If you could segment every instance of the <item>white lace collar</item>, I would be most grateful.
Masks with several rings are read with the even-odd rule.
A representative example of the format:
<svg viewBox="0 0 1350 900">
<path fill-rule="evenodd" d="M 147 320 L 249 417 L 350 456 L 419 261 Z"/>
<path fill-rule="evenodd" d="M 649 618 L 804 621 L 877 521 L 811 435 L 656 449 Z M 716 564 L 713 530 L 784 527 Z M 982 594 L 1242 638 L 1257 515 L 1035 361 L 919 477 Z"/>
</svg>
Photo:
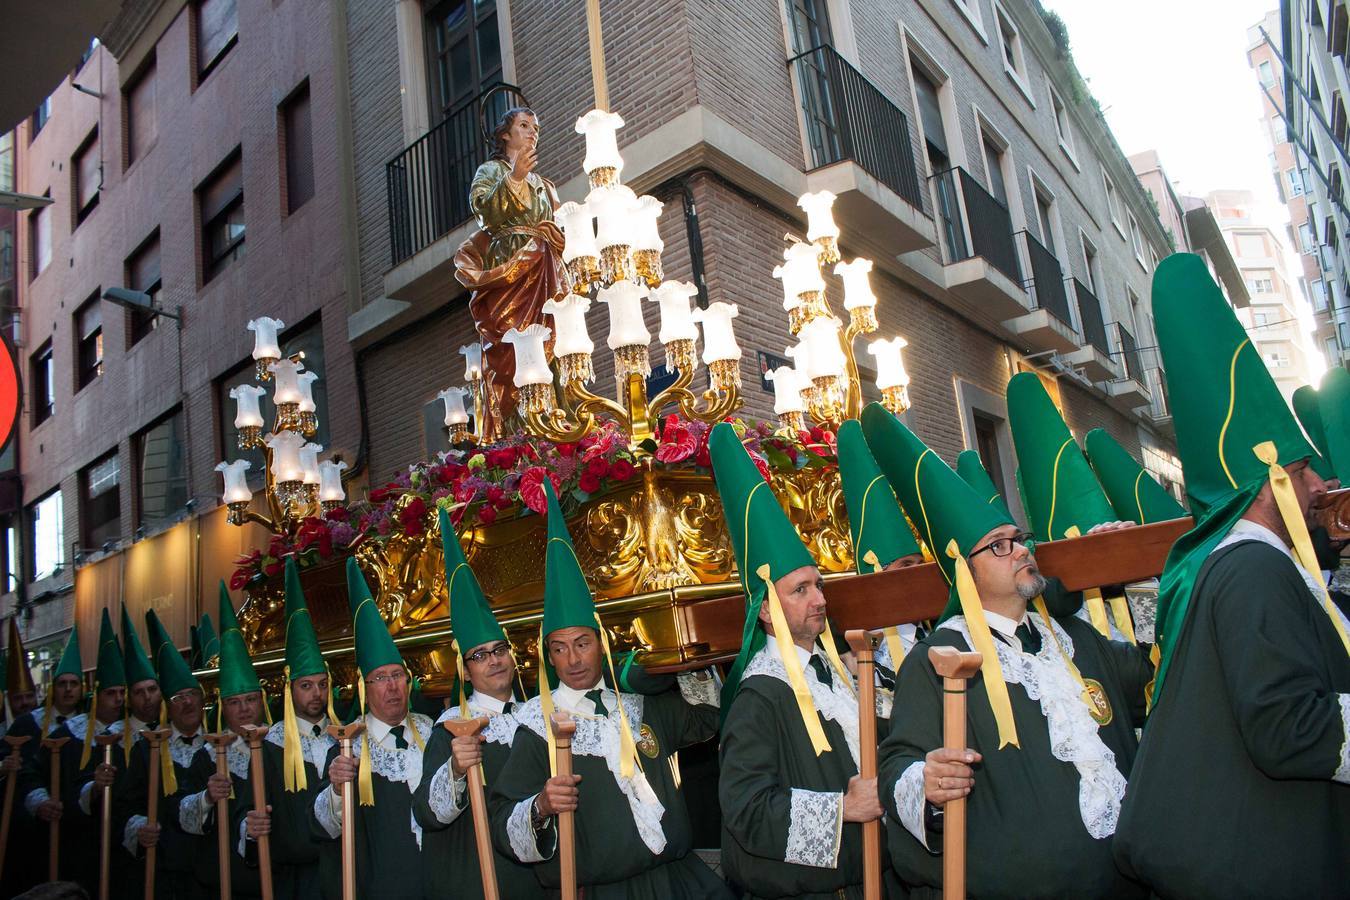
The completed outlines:
<svg viewBox="0 0 1350 900">
<path fill-rule="evenodd" d="M 411 713 L 401 722 L 405 727 L 405 739 L 409 746 L 405 749 L 386 748 L 380 740 L 388 735 L 391 727 L 371 714 L 365 715 L 365 720 L 369 741 L 359 740 L 354 742 L 353 755 L 359 759 L 365 746 L 370 746 L 372 771 L 390 781 L 407 784 L 410 793 L 416 790 L 422 774 L 422 752 L 408 727 L 415 728 L 423 746 L 430 737 L 432 722 L 430 718 L 421 714 Z"/>
<path fill-rule="evenodd" d="M 80 713 L 67 719 L 64 724 L 74 739 L 82 742 L 85 738 L 89 717 L 88 713 Z M 95 720 L 95 734 L 99 734 L 114 727 Z"/>
<path fill-rule="evenodd" d="M 661 826 L 665 808 L 652 789 L 640 767 L 640 757 L 632 778 L 623 778 L 620 757 L 620 719 L 616 708 L 611 708 L 606 717 L 580 715 L 575 717 L 576 731 L 572 740 L 572 754 L 602 758 L 616 784 L 626 797 L 640 837 L 651 852 L 658 855 L 666 848 L 666 837 Z M 527 728 L 541 739 L 547 740 L 541 702 L 537 695 L 518 708 L 515 716 L 520 726 Z M 641 695 L 606 691 L 617 698 L 616 703 L 622 703 L 635 740 L 639 739 L 642 722 L 643 699 Z M 554 691 L 555 703 L 559 692 Z"/>
<path fill-rule="evenodd" d="M 170 757 L 175 764 L 182 768 L 189 768 L 193 757 L 196 753 L 205 743 L 205 733 L 201 726 L 191 738 L 190 743 L 184 743 L 181 739 L 186 736 L 175 727 L 171 725 L 171 734 L 168 741 Z"/>
<path fill-rule="evenodd" d="M 816 709 L 826 719 L 835 723 L 843 733 L 855 767 L 859 767 L 859 738 L 858 701 L 849 688 L 843 685 L 837 672 L 832 672 L 831 686 L 820 683 L 813 666 L 803 664 L 802 669 Z M 783 661 L 777 650 L 776 641 L 771 638 L 744 669 L 742 678 L 747 679 L 757 674 L 774 678 L 791 687 Z M 814 655 L 796 646 L 800 658 L 803 654 L 807 660 Z"/>
<path fill-rule="evenodd" d="M 323 749 L 317 758 L 322 758 L 336 741 L 326 730 L 329 723 L 326 715 L 316 724 L 297 717 L 297 725 L 305 759 L 313 760 L 317 757 L 312 748 L 317 744 Z M 269 729 L 266 736 L 268 742 L 280 748 L 285 748 L 285 720 L 275 722 Z M 317 737 L 311 732 L 314 724 L 320 725 L 320 733 Z"/>
<path fill-rule="evenodd" d="M 1021 685 L 1031 699 L 1038 701 L 1047 724 L 1051 751 L 1055 759 L 1073 764 L 1080 776 L 1079 795 L 1080 815 L 1087 831 L 1093 838 L 1102 839 L 1114 834 L 1127 781 L 1116 766 L 1113 751 L 1102 741 L 1099 728 L 1081 695 L 1082 690 L 1070 673 L 1056 646 L 1050 630 L 1037 615 L 1028 619 L 1041 634 L 1041 648 L 1035 655 L 1015 649 L 999 641 L 992 642 L 1006 682 Z M 969 647 L 973 645 L 964 616 L 956 615 L 939 625 L 963 636 Z M 1074 653 L 1073 642 L 1065 630 L 1051 619 L 1051 629 L 1070 658 Z"/>
<path fill-rule="evenodd" d="M 503 702 L 486 696 L 481 699 L 493 701 L 498 711 L 493 711 L 475 699 L 478 695 L 473 693 L 469 698 L 469 709 L 470 717 L 482 716 L 487 719 L 487 724 L 482 733 L 488 742 L 498 743 L 508 747 L 512 746 L 515 734 L 519 724 L 515 712 L 507 713 L 500 711 L 505 707 Z M 446 709 L 435 722 L 438 727 L 448 720 L 461 718 L 459 704 L 454 704 Z M 523 704 L 516 704 L 518 709 Z"/>
</svg>

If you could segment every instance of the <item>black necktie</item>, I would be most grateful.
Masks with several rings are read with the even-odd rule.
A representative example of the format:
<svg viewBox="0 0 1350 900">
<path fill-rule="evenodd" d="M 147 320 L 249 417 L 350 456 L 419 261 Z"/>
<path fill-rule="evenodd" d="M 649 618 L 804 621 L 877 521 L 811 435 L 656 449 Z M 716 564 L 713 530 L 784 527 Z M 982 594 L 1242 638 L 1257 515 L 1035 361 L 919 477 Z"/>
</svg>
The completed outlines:
<svg viewBox="0 0 1350 900">
<path fill-rule="evenodd" d="M 514 705 L 513 701 L 508 700 L 504 702 L 503 706 L 502 713 L 508 715 L 514 712 Z"/>
<path fill-rule="evenodd" d="M 597 716 L 608 717 L 608 711 L 602 699 L 602 689 L 596 689 L 586 693 L 584 696 L 593 702 Z"/>
<path fill-rule="evenodd" d="M 1029 621 L 1025 621 L 1015 629 L 1015 634 L 1021 644 L 1022 648 L 1025 652 L 1034 654 L 1038 652 L 1041 646 L 1040 634 L 1030 625 Z"/>
<path fill-rule="evenodd" d="M 813 654 L 810 658 L 809 664 L 816 674 L 818 681 L 823 685 L 827 687 L 832 687 L 832 677 L 830 672 L 824 661 L 820 657 Z"/>
<path fill-rule="evenodd" d="M 62 715 L 56 715 L 56 724 L 59 725 L 63 724 L 67 721 L 67 717 Z"/>
<path fill-rule="evenodd" d="M 409 745 L 404 736 L 405 729 L 403 725 L 399 725 L 391 727 L 390 732 L 395 737 L 395 749 L 403 750 L 408 749 Z"/>
<path fill-rule="evenodd" d="M 194 737 L 183 735 L 185 736 L 180 736 L 179 740 L 185 745 L 191 746 L 194 742 Z"/>
<path fill-rule="evenodd" d="M 321 736 L 321 727 L 317 724 L 312 725 L 312 735 L 316 738 Z"/>
</svg>

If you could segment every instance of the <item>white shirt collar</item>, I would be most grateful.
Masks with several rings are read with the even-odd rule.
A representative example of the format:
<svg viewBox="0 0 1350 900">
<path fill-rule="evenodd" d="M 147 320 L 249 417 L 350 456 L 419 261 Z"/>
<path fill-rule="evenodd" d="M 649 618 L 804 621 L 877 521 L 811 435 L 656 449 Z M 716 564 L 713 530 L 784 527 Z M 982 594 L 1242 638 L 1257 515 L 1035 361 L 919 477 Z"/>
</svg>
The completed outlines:
<svg viewBox="0 0 1350 900">
<path fill-rule="evenodd" d="M 504 710 L 505 702 L 485 693 L 474 691 L 468 698 L 470 705 L 475 707 L 483 711 L 496 715 L 502 714 Z"/>
<path fill-rule="evenodd" d="M 1228 533 L 1239 535 L 1247 535 L 1283 550 L 1286 555 L 1292 558 L 1292 554 L 1284 540 L 1270 529 L 1254 521 L 1247 519 L 1238 519 Z"/>
<path fill-rule="evenodd" d="M 589 716 L 597 715 L 594 702 L 589 698 L 585 696 L 587 692 L 599 689 L 603 691 L 602 699 L 607 699 L 615 693 L 606 687 L 602 675 L 594 685 L 586 690 L 576 690 L 560 682 L 558 688 L 553 691 L 553 699 L 555 706 L 564 710 Z M 607 708 L 612 712 L 612 708 L 607 704 Z"/>
<path fill-rule="evenodd" d="M 140 732 L 149 728 L 149 724 L 142 721 L 133 715 L 128 718 L 126 724 L 127 729 L 134 735 L 139 736 Z"/>
<path fill-rule="evenodd" d="M 328 723 L 326 713 L 317 721 L 312 721 L 298 715 L 295 716 L 298 732 L 303 737 L 314 737 L 313 728 L 318 725 L 321 737 L 325 731 Z"/>
<path fill-rule="evenodd" d="M 171 725 L 171 740 L 177 740 L 183 737 L 191 737 L 194 741 L 200 739 L 204 739 L 205 731 L 203 726 L 199 726 L 198 730 L 193 734 L 189 736 L 180 731 L 176 726 Z"/>
<path fill-rule="evenodd" d="M 767 641 L 766 646 L 768 654 L 773 658 L 781 660 L 782 658 L 777 639 L 772 635 L 767 635 Z M 808 664 L 815 652 L 815 647 L 810 651 L 804 649 L 794 643 L 793 645 L 798 657 L 799 663 L 805 668 Z"/>
<path fill-rule="evenodd" d="M 371 741 L 378 744 L 383 745 L 389 736 L 393 726 L 384 722 L 372 713 L 368 713 L 365 717 L 367 732 Z M 404 739 L 411 745 L 412 740 L 411 727 L 406 716 L 402 721 L 396 724 L 404 726 Z"/>
<path fill-rule="evenodd" d="M 1015 620 L 984 608 L 984 615 L 989 628 L 1017 644 L 1016 629 L 1028 620 L 1025 611 L 1020 619 Z"/>
</svg>

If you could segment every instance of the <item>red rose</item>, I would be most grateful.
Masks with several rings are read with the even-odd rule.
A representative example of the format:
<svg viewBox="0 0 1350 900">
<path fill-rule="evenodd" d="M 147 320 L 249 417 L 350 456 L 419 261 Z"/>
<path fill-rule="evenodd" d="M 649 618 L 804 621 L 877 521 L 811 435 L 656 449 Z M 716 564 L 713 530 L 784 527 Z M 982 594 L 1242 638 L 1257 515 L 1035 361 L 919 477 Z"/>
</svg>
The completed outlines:
<svg viewBox="0 0 1350 900">
<path fill-rule="evenodd" d="M 602 477 L 609 471 L 609 463 L 601 457 L 597 456 L 587 462 L 585 471 L 589 474 L 593 474 L 598 478 Z"/>
<path fill-rule="evenodd" d="M 620 482 L 629 480 L 636 473 L 636 469 L 629 460 L 619 459 L 614 462 L 610 470 L 610 477 Z"/>
<path fill-rule="evenodd" d="M 561 486 L 561 479 L 540 466 L 535 466 L 526 470 L 521 477 L 518 490 L 521 499 L 529 509 L 540 514 L 544 513 L 547 503 L 542 484 L 544 477 L 550 477 L 556 494 Z"/>
<path fill-rule="evenodd" d="M 560 443 L 555 446 L 560 455 L 565 458 L 570 458 L 574 456 L 578 448 L 577 442 L 571 442 L 569 443 Z"/>
<path fill-rule="evenodd" d="M 349 511 L 344 507 L 337 507 L 326 512 L 325 517 L 330 521 L 346 522 L 349 518 Z"/>
<path fill-rule="evenodd" d="M 475 497 L 477 490 L 475 486 L 467 480 L 454 487 L 455 500 L 460 503 L 466 503 L 472 501 Z"/>
<path fill-rule="evenodd" d="M 505 498 L 505 491 L 498 485 L 491 485 L 486 488 L 485 497 L 488 502 L 496 506 Z"/>
<path fill-rule="evenodd" d="M 580 476 L 578 483 L 579 490 L 589 494 L 595 492 L 600 488 L 601 480 L 599 476 L 588 470 Z"/>
<path fill-rule="evenodd" d="M 489 467 L 503 469 L 508 469 L 512 467 L 516 460 L 516 453 L 510 448 L 500 448 L 487 451 L 486 455 L 486 461 Z"/>
<path fill-rule="evenodd" d="M 492 505 L 485 504 L 479 508 L 477 515 L 479 522 L 484 525 L 490 525 L 494 523 L 497 517 L 497 511 Z"/>
<path fill-rule="evenodd" d="M 414 497 L 399 513 L 399 520 L 404 532 L 412 537 L 422 534 L 424 530 L 423 519 L 426 513 L 426 504 L 420 497 Z"/>
</svg>

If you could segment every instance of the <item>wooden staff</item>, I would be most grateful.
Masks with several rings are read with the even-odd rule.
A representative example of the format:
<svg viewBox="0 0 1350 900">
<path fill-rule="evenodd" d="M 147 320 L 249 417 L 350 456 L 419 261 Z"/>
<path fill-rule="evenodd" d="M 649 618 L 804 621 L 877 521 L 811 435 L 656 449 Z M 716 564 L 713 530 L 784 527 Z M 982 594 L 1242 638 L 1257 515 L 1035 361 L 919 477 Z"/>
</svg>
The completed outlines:
<svg viewBox="0 0 1350 900">
<path fill-rule="evenodd" d="M 3 876 L 5 858 L 10 828 L 16 784 L 18 779 L 18 771 L 9 773 L 7 777 L 3 803 L 3 812 L 0 816 L 0 876 Z M 9 745 L 11 754 L 19 753 L 23 744 L 31 739 L 27 736 L 19 737 L 6 735 L 3 740 Z"/>
<path fill-rule="evenodd" d="M 265 789 L 262 756 L 262 744 L 268 732 L 268 728 L 261 726 L 244 726 L 244 736 L 250 750 L 250 778 L 254 810 L 266 812 Z M 259 835 L 256 841 L 258 852 L 259 872 L 262 900 L 272 900 L 273 892 L 269 835 Z"/>
<path fill-rule="evenodd" d="M 498 889 L 487 815 L 481 766 L 475 764 L 466 774 L 479 864 L 482 882 L 484 900 L 498 900 Z M 485 717 L 470 719 L 449 719 L 442 724 L 452 737 L 477 737 L 489 722 Z"/>
<path fill-rule="evenodd" d="M 960 652 L 951 646 L 929 648 L 929 657 L 937 674 L 943 677 L 943 717 L 944 749 L 965 751 L 967 742 L 966 683 L 980 668 L 982 657 L 978 652 Z M 944 807 L 943 842 L 943 900 L 962 900 L 965 896 L 966 797 L 947 801 Z"/>
<path fill-rule="evenodd" d="M 110 895 L 111 877 L 111 853 L 112 815 L 111 784 L 102 788 L 101 812 L 100 877 L 99 900 L 108 900 Z M 94 735 L 94 740 L 102 749 L 102 764 L 112 766 L 112 747 L 121 742 L 123 736 L 119 734 Z M 92 728 L 94 723 L 90 721 L 87 726 Z"/>
<path fill-rule="evenodd" d="M 51 772 L 50 777 L 49 798 L 60 801 L 60 750 L 71 738 L 66 738 L 42 738 L 41 746 L 49 750 Z M 49 824 L 49 856 L 48 881 L 58 881 L 59 869 L 60 820 L 59 818 Z M 86 727 L 92 727 L 93 722 L 89 722 Z"/>
<path fill-rule="evenodd" d="M 354 817 L 355 813 L 355 805 L 354 801 L 357 784 L 354 782 L 342 787 L 342 834 L 341 839 L 343 900 L 356 900 Z M 330 725 L 326 731 L 339 742 L 341 755 L 350 758 L 352 754 L 352 742 L 365 731 L 365 723 L 359 721 L 346 726 Z"/>
<path fill-rule="evenodd" d="M 875 665 L 874 654 L 882 638 L 881 633 L 861 630 L 850 630 L 845 633 L 846 640 L 854 654 L 857 665 L 858 682 L 860 777 L 865 780 L 877 778 L 877 740 L 875 694 Z M 862 823 L 864 875 L 864 900 L 881 900 L 881 852 L 879 820 Z"/>
<path fill-rule="evenodd" d="M 229 796 L 216 801 L 219 892 L 220 900 L 232 900 L 231 877 L 229 810 Z M 206 735 L 206 741 L 214 746 L 216 755 L 216 774 L 230 778 L 228 763 L 228 749 L 237 737 L 232 731 Z"/>
<path fill-rule="evenodd" d="M 578 900 L 577 888 L 575 850 L 575 811 L 560 811 L 558 815 L 560 886 L 561 900 Z M 577 725 L 570 715 L 562 711 L 553 713 L 550 725 L 555 739 L 556 751 L 556 772 L 558 776 L 572 776 L 572 758 L 571 743 Z"/>
<path fill-rule="evenodd" d="M 170 738 L 172 732 L 170 728 L 141 730 L 141 735 L 147 742 L 149 749 L 148 789 L 147 812 L 147 826 L 154 826 L 158 824 L 160 781 L 160 756 L 162 743 Z M 145 860 L 145 883 L 144 900 L 155 900 L 155 883 L 157 846 L 146 847 Z"/>
</svg>

